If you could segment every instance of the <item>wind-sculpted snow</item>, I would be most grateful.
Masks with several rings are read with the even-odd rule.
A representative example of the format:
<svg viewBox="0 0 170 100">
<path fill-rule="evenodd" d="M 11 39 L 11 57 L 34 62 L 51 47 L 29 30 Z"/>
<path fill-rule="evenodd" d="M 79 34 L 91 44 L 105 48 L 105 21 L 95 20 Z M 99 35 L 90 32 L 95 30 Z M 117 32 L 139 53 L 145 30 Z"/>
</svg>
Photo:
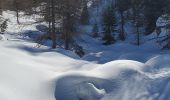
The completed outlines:
<svg viewBox="0 0 170 100">
<path fill-rule="evenodd" d="M 37 25 L 31 25 L 25 26 L 16 24 L 14 13 L 6 11 L 8 12 L 4 12 L 4 17 L 9 19 L 9 24 L 6 35 L 0 35 L 0 39 L 3 39 L 0 42 L 0 100 L 170 100 L 170 58 L 169 51 L 161 51 L 157 45 L 153 42 L 148 42 L 143 44 L 139 47 L 129 43 L 129 41 L 119 42 L 113 45 L 108 46 L 100 45 L 102 44 L 100 40 L 92 38 L 87 35 L 83 35 L 82 39 L 76 41 L 83 46 L 86 52 L 86 54 L 81 60 L 75 53 L 59 48 L 52 50 L 49 47 L 43 46 L 40 48 L 36 48 L 36 43 L 29 42 L 24 39 L 18 38 L 18 34 L 25 32 L 28 30 L 34 31 Z M 34 21 L 30 19 L 25 19 L 21 18 L 21 22 L 26 24 L 27 20 Z M 37 33 L 31 33 L 28 38 L 39 35 Z M 128 59 L 126 60 L 117 60 L 119 59 Z"/>
<path fill-rule="evenodd" d="M 131 60 L 117 60 L 109 62 L 105 64 L 96 64 L 81 60 L 70 58 L 72 54 L 66 56 L 69 51 L 63 51 L 65 55 L 61 54 L 60 50 L 46 51 L 36 48 L 32 47 L 34 43 L 25 42 L 17 41 L 7 40 L 0 42 L 0 81 L 0 99 L 3 100 L 48 100 L 111 100 L 170 100 L 169 91 L 170 93 L 170 55 L 166 54 L 156 56 L 149 60 L 145 64 L 140 62 Z M 33 49 L 34 48 L 36 52 L 29 49 L 21 49 L 21 46 L 26 46 Z"/>
<path fill-rule="evenodd" d="M 145 70 L 151 66 L 149 66 L 138 62 L 126 60 L 121 60 L 117 61 L 114 61 L 97 67 L 97 68 L 87 72 L 76 72 L 70 73 L 65 74 L 57 80 L 56 85 L 56 93 L 55 91 L 56 100 L 169 100 L 170 98 L 169 94 L 170 90 L 170 72 L 166 71 L 162 71 L 158 73 L 154 72 L 146 72 Z M 153 61 L 153 59 L 150 60 Z M 162 58 L 161 56 L 160 59 Z"/>
<path fill-rule="evenodd" d="M 131 60 L 117 60 L 109 62 L 105 64 L 96 64 L 81 60 L 70 58 L 72 54 L 66 56 L 69 51 L 63 51 L 65 55 L 61 54 L 60 50 L 56 50 L 48 51 L 32 47 L 34 43 L 8 40 L 6 41 L 1 41 L 0 44 L 1 49 L 0 50 L 0 99 L 3 100 L 48 100 L 111 100 L 169 100 L 170 98 L 169 94 L 170 90 L 170 55 L 166 54 L 156 56 L 149 60 L 145 64 L 140 62 Z M 33 49 L 34 48 L 36 52 L 29 49 L 21 49 L 21 46 L 25 47 L 26 46 Z"/>
</svg>

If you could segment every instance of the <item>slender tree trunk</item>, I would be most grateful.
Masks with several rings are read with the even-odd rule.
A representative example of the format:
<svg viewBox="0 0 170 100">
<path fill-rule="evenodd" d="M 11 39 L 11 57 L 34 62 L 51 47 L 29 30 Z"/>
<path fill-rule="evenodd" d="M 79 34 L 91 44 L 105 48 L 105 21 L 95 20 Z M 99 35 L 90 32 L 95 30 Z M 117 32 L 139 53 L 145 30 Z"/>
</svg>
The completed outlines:
<svg viewBox="0 0 170 100">
<path fill-rule="evenodd" d="M 1 7 L 0 10 L 0 15 L 2 15 L 2 11 L 3 12 Z"/>
<path fill-rule="evenodd" d="M 16 10 L 16 14 L 17 20 L 17 24 L 20 24 L 19 17 L 19 12 L 20 11 Z"/>
<path fill-rule="evenodd" d="M 1 16 L 3 11 L 2 8 L 2 1 L 0 1 L 0 14 Z"/>
<path fill-rule="evenodd" d="M 20 24 L 19 17 L 19 10 L 18 5 L 19 7 L 18 2 L 19 1 L 14 1 L 15 10 L 16 14 L 16 18 L 18 19 L 16 19 L 18 24 Z"/>
<path fill-rule="evenodd" d="M 69 10 L 70 4 L 69 6 L 70 1 L 68 1 L 70 0 L 66 1 L 66 5 L 67 7 L 65 15 L 66 16 L 65 21 L 65 26 L 64 24 L 65 28 L 65 49 L 68 50 L 69 48 L 70 41 L 71 37 L 70 36 L 71 30 L 70 29 L 72 25 L 70 21 L 71 21 L 71 18 Z"/>
<path fill-rule="evenodd" d="M 133 20 L 135 24 L 136 18 L 136 12 L 135 7 L 132 8 L 133 12 Z"/>
<path fill-rule="evenodd" d="M 51 28 L 52 34 L 51 33 L 52 43 L 52 48 L 56 48 L 56 39 L 55 26 L 55 7 L 54 0 L 51 0 L 51 24 L 52 24 Z"/>
<path fill-rule="evenodd" d="M 68 11 L 66 15 L 66 21 L 65 19 L 66 23 L 65 36 L 65 49 L 68 50 L 69 49 L 69 45 L 70 39 L 71 38 L 69 34 L 70 33 L 69 29 L 70 30 L 69 28 L 71 27 L 70 21 L 70 17 Z"/>
<path fill-rule="evenodd" d="M 133 7 L 133 18 L 136 29 L 137 39 L 137 44 L 139 47 L 140 43 L 140 38 L 139 25 L 139 12 L 136 7 Z"/>
<path fill-rule="evenodd" d="M 136 27 L 137 33 L 137 44 L 139 47 L 140 43 L 140 36 L 139 27 L 138 26 Z"/>
<path fill-rule="evenodd" d="M 68 34 L 70 33 L 66 32 L 65 35 L 66 33 L 65 40 L 65 49 L 68 50 L 69 48 L 69 38 Z"/>
<path fill-rule="evenodd" d="M 140 35 L 139 26 L 140 28 L 139 23 L 139 10 L 136 10 L 136 19 L 135 17 L 136 21 L 136 25 L 137 35 L 137 44 L 139 47 L 140 43 Z"/>
<path fill-rule="evenodd" d="M 125 36 L 124 25 L 125 24 L 124 21 L 124 16 L 122 11 L 120 12 L 121 18 L 121 29 L 120 38 L 121 40 L 125 40 Z"/>
<path fill-rule="evenodd" d="M 46 17 L 47 15 L 48 26 L 48 30 L 49 38 L 53 39 L 52 38 L 52 33 L 51 28 L 52 30 L 51 25 L 51 7 L 49 2 L 46 10 L 46 15 L 47 13 Z"/>
</svg>

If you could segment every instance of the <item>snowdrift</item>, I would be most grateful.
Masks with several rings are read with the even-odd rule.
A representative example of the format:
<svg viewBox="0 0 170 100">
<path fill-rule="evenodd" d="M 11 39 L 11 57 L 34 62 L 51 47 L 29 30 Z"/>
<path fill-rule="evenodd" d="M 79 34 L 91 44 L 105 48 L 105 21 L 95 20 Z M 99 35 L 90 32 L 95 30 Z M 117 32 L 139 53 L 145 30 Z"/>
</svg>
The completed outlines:
<svg viewBox="0 0 170 100">
<path fill-rule="evenodd" d="M 6 41 L 1 41 L 0 44 L 1 49 L 0 50 L 0 87 L 0 99 L 3 100 L 42 100 L 106 100 L 169 100 L 170 98 L 169 94 L 170 90 L 170 55 L 168 54 L 157 55 L 153 57 L 145 63 L 142 63 L 138 61 L 130 60 L 119 60 L 111 61 L 107 63 L 103 64 L 96 64 L 94 63 L 76 59 L 73 59 L 75 55 L 65 50 L 55 49 L 57 50 L 51 50 L 46 47 L 39 49 L 33 47 L 34 43 L 18 40 L 19 41 L 8 40 Z M 133 54 L 128 56 L 136 55 L 136 53 L 130 53 Z M 147 57 L 147 53 L 144 53 Z"/>
<path fill-rule="evenodd" d="M 4 13 L 4 17 L 9 19 L 9 24 L 6 35 L 0 35 L 0 45 L 0 100 L 170 100 L 170 58 L 169 51 L 161 51 L 155 42 L 148 42 L 140 46 L 140 47 L 132 45 L 128 40 L 126 43 L 119 42 L 113 45 L 107 46 L 101 45 L 101 41 L 97 39 L 92 38 L 87 35 L 83 35 L 82 39 L 76 41 L 84 47 L 87 54 L 81 59 L 72 52 L 63 49 L 59 49 L 51 50 L 49 47 L 43 46 L 40 48 L 35 48 L 36 43 L 31 42 L 26 40 L 32 37 L 33 38 L 38 35 L 36 28 L 37 24 L 30 25 L 25 22 L 34 22 L 33 18 L 22 18 L 21 21 L 25 25 L 20 25 L 16 24 L 14 13 L 9 11 Z M 21 36 L 22 32 L 29 33 L 29 35 Z"/>
<path fill-rule="evenodd" d="M 163 62 L 165 60 L 161 58 L 167 58 L 164 56 L 160 56 L 150 60 L 145 64 L 139 62 L 127 60 L 120 60 L 107 63 L 103 65 L 99 66 L 92 70 L 87 72 L 73 72 L 64 74 L 57 79 L 56 86 L 55 94 L 56 100 L 169 100 L 170 98 L 168 94 L 169 91 L 170 93 L 170 72 L 160 72 L 160 73 L 145 71 L 147 69 L 148 71 L 150 67 L 158 67 L 151 62 L 155 61 L 159 66 L 160 62 L 160 58 Z M 169 60 L 170 56 L 166 56 Z"/>
<path fill-rule="evenodd" d="M 142 68 L 143 64 L 138 62 L 132 61 L 115 61 L 113 62 L 112 62 L 99 66 L 92 70 L 87 72 L 77 72 L 67 73 L 58 79 L 57 79 L 55 95 L 57 100 L 100 100 L 100 99 L 108 97 L 109 94 L 113 93 L 115 94 L 111 96 L 114 96 L 120 92 L 120 88 L 121 89 L 124 82 L 125 81 L 132 78 L 132 75 L 136 76 L 138 73 L 137 69 L 138 70 Z"/>
<path fill-rule="evenodd" d="M 170 65 L 169 61 L 170 59 L 170 55 L 166 54 L 156 56 L 149 60 L 145 64 L 140 62 L 131 60 L 118 60 L 109 62 L 105 64 L 95 64 L 90 62 L 69 58 L 75 55 L 70 54 L 70 56 L 63 55 L 70 52 L 65 51 L 61 51 L 65 54 L 61 54 L 60 50 L 50 51 L 42 51 L 38 48 L 39 52 L 36 52 L 24 50 L 17 47 L 26 46 L 30 47 L 34 45 L 33 43 L 17 41 L 1 41 L 0 44 L 1 49 L 0 50 L 0 63 L 0 99 L 3 100 L 41 100 L 105 100 L 169 100 L 170 98 L 169 94 L 170 90 Z"/>
</svg>

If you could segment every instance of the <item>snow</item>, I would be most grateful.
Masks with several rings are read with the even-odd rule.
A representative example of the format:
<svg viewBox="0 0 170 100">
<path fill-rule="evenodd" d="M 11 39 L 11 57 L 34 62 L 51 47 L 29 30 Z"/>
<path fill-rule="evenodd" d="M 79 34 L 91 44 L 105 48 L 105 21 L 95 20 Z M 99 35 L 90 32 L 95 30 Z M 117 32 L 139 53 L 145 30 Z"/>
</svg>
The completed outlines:
<svg viewBox="0 0 170 100">
<path fill-rule="evenodd" d="M 38 31 L 35 27 L 39 24 L 25 25 L 21 24 L 21 25 L 16 24 L 15 16 L 13 16 L 13 12 L 8 11 L 4 12 L 4 17 L 9 19 L 9 26 L 5 35 L 0 35 L 0 78 L 0 100 L 170 100 L 169 91 L 170 93 L 170 51 L 164 51 L 159 48 L 155 41 L 144 42 L 141 46 L 137 46 L 131 43 L 130 39 L 124 42 L 119 41 L 115 44 L 108 46 L 102 45 L 100 38 L 95 39 L 86 34 L 81 35 L 80 37 L 75 40 L 84 47 L 86 54 L 83 58 L 79 58 L 76 54 L 70 51 L 65 50 L 61 48 L 53 49 L 47 46 L 41 46 L 41 48 L 36 48 L 37 44 L 29 40 L 30 37 L 26 37 L 26 41 L 20 34 L 27 31 Z M 30 23 L 34 22 L 33 18 L 25 18 L 21 18 L 21 23 L 25 23 L 27 19 Z"/>
<path fill-rule="evenodd" d="M 109 99 L 118 100 L 155 100 L 155 98 L 159 100 L 169 100 L 169 95 L 167 94 L 170 88 L 169 85 L 170 80 L 169 79 L 170 72 L 169 63 L 170 56 L 166 54 L 164 55 L 154 57 L 145 63 L 129 60 L 118 60 L 109 62 L 105 64 L 97 64 L 81 60 L 73 59 L 68 56 L 61 54 L 60 50 L 53 51 L 49 49 L 47 52 L 37 48 L 40 52 L 34 52 L 28 51 L 18 48 L 18 46 L 26 46 L 30 47 L 36 44 L 33 43 L 17 41 L 1 41 L 0 45 L 1 49 L 0 58 L 1 63 L 0 70 L 0 92 L 1 94 L 0 99 L 5 100 L 43 100 L 76 100 L 80 99 L 91 100 L 111 100 Z M 165 69 L 158 69 L 160 68 L 167 68 Z M 48 49 L 45 46 L 44 49 Z"/>
<path fill-rule="evenodd" d="M 51 84 L 53 84 L 56 74 L 59 74 L 60 71 L 63 72 L 70 69 L 76 69 L 76 67 L 84 64 L 85 65 L 87 63 L 82 61 L 81 63 L 75 60 L 58 53 L 59 54 L 55 53 L 45 52 L 41 54 L 34 55 L 32 52 L 32 54 L 18 48 L 14 47 L 13 48 L 14 43 L 9 43 L 15 41 L 5 41 L 0 43 L 1 45 L 1 51 L 0 56 L 1 54 L 0 80 L 0 92 L 3 93 L 2 98 L 0 95 L 0 99 L 4 100 L 12 100 L 10 99 L 19 100 L 55 100 L 53 94 L 54 96 L 54 91 L 52 86 L 51 88 Z M 14 44 L 17 45 L 21 46 L 22 44 L 18 43 Z M 28 47 L 30 45 L 36 45 L 34 44 L 29 44 L 28 42 Z M 23 44 L 25 45 L 27 45 L 27 44 Z M 11 96 L 8 95 L 11 94 Z"/>
</svg>

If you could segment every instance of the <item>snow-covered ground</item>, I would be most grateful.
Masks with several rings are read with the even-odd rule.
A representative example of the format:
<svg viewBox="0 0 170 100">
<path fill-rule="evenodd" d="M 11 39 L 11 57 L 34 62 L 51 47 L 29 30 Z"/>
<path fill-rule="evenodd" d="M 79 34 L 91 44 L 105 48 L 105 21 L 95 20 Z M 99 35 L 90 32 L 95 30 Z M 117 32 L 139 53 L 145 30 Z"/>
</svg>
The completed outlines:
<svg viewBox="0 0 170 100">
<path fill-rule="evenodd" d="M 139 47 L 132 44 L 126 41 L 126 43 L 122 42 L 119 42 L 113 45 L 107 46 L 102 46 L 99 39 L 94 39 L 87 35 L 83 35 L 82 38 L 76 39 L 85 49 L 86 55 L 81 59 L 73 53 L 60 48 L 53 50 L 48 47 L 44 46 L 40 48 L 35 47 L 36 43 L 20 38 L 18 38 L 23 31 L 36 30 L 36 24 L 23 26 L 16 24 L 13 14 L 9 14 L 9 12 L 5 12 L 4 16 L 10 18 L 7 34 L 1 35 L 2 39 L 0 43 L 0 100 L 170 100 L 170 94 L 169 96 L 170 88 L 170 51 L 161 51 L 157 44 L 153 41 L 144 43 Z"/>
</svg>

